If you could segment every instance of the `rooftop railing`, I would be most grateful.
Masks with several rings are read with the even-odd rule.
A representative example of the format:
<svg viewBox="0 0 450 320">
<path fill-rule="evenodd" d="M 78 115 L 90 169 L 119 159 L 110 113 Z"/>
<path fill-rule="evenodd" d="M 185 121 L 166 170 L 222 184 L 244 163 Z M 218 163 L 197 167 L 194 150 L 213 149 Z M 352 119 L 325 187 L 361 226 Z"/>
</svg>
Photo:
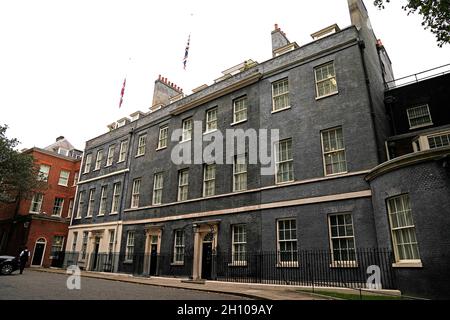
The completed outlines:
<svg viewBox="0 0 450 320">
<path fill-rule="evenodd" d="M 441 66 L 424 71 L 414 74 L 400 78 L 387 82 L 386 85 L 387 90 L 389 90 L 400 87 L 415 83 L 450 73 L 450 64 L 446 64 Z"/>
</svg>

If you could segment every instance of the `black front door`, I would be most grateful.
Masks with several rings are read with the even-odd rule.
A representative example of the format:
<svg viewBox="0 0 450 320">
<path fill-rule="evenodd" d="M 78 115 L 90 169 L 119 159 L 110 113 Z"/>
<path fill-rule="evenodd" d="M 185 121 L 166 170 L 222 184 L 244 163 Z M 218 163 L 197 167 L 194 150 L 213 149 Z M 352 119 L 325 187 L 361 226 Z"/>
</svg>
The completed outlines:
<svg viewBox="0 0 450 320">
<path fill-rule="evenodd" d="M 151 247 L 150 267 L 150 276 L 156 275 L 157 263 L 157 244 L 152 244 Z"/>
<path fill-rule="evenodd" d="M 45 247 L 45 243 L 36 243 L 34 252 L 33 259 L 31 265 L 38 266 L 40 266 L 42 262 L 42 258 L 44 253 Z"/>
<path fill-rule="evenodd" d="M 212 243 L 208 242 L 210 243 L 203 243 L 202 262 L 202 279 L 211 279 L 212 259 Z"/>
</svg>

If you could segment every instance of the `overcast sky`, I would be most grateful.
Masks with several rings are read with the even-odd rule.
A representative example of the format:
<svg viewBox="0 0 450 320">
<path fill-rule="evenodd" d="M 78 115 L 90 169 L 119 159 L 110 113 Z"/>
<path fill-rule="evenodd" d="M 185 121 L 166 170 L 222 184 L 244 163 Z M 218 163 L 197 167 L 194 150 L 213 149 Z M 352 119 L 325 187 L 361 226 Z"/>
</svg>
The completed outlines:
<svg viewBox="0 0 450 320">
<path fill-rule="evenodd" d="M 342 28 L 351 25 L 346 0 L 321 0 L 309 1 L 287 0 L 262 0 L 258 1 L 238 0 L 217 1 L 207 0 L 175 0 L 169 1 L 107 0 L 0 0 L 0 123 L 9 125 L 8 136 L 18 138 L 22 143 L 19 148 L 45 147 L 53 142 L 57 136 L 63 135 L 79 149 L 84 149 L 85 141 L 107 132 L 106 125 L 138 110 L 146 112 L 151 105 L 154 82 L 159 73 L 184 89 L 185 94 L 203 84 L 212 84 L 222 71 L 248 59 L 262 62 L 271 58 L 271 33 L 274 23 L 278 23 L 289 39 L 301 45 L 311 41 L 310 34 L 334 23 Z M 383 11 L 376 9 L 370 0 L 366 0 L 373 28 L 387 49 L 397 78 L 441 65 L 450 63 L 450 45 L 442 48 L 437 47 L 434 35 L 422 29 L 419 15 L 406 16 L 400 7 L 406 1 L 394 1 Z M 183 70 L 182 60 L 189 33 L 191 40 L 187 70 Z M 122 108 L 118 108 L 120 92 L 125 74 L 127 82 Z"/>
</svg>

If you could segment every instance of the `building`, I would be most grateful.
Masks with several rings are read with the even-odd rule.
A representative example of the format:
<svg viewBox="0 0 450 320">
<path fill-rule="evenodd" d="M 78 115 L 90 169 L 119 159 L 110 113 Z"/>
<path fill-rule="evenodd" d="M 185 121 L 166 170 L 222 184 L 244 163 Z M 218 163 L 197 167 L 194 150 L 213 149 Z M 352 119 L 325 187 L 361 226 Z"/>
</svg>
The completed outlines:
<svg viewBox="0 0 450 320">
<path fill-rule="evenodd" d="M 415 252 L 422 242 L 390 239 L 398 233 L 389 221 L 389 215 L 411 213 L 405 191 L 386 185 L 396 183 L 394 172 L 415 172 L 398 166 L 391 170 L 391 164 L 404 158 L 393 159 L 389 143 L 403 138 L 398 135 L 403 117 L 400 107 L 392 106 L 400 120 L 394 119 L 385 104 L 396 91 L 390 59 L 382 43 L 375 37 L 363 1 L 348 0 L 352 25 L 343 29 L 333 25 L 313 34 L 311 43 L 300 45 L 290 41 L 277 24 L 272 32 L 272 58 L 261 63 L 250 60 L 227 70 L 211 85 L 202 85 L 186 97 L 179 87 L 160 76 L 155 83 L 153 103 L 148 113 L 136 113 L 109 126 L 108 133 L 87 141 L 78 186 L 77 197 L 66 248 L 66 264 L 76 264 L 88 270 L 189 277 L 193 280 L 216 279 L 279 283 L 312 283 L 343 285 L 366 285 L 368 267 L 379 266 L 383 288 L 401 288 L 405 293 L 426 295 L 449 294 L 445 286 L 434 292 L 429 283 L 418 289 L 433 277 L 439 278 L 430 256 L 420 247 L 421 255 L 406 255 L 397 248 Z M 247 133 L 248 137 L 210 160 L 200 156 L 229 129 Z M 274 148 L 270 158 L 273 165 L 269 174 L 260 160 L 254 162 L 252 144 L 257 139 L 259 150 Z M 434 162 L 434 172 L 449 190 L 444 168 Z M 279 139 L 274 142 L 260 129 L 278 130 Z M 188 159 L 201 160 L 190 164 L 173 161 L 182 154 Z M 432 155 L 442 157 L 450 151 L 443 146 Z M 401 213 L 394 211 L 399 200 L 404 207 Z M 447 242 L 439 247 L 439 252 L 449 251 Z M 449 201 L 446 191 L 436 201 Z M 414 234 L 414 225 L 407 224 L 408 232 Z M 442 266 L 449 262 L 447 256 L 442 258 Z M 424 229 L 424 238 L 433 230 Z M 421 214 L 414 207 L 411 215 Z M 404 186 L 415 186 L 403 180 Z M 393 203 L 387 210 L 386 203 Z"/>
<path fill-rule="evenodd" d="M 31 252 L 31 258 L 28 263 L 29 265 L 46 267 L 55 266 L 62 266 L 64 249 L 68 231 L 69 220 L 73 207 L 76 187 L 82 155 L 81 151 L 75 149 L 65 137 L 58 137 L 55 143 L 43 149 L 35 147 L 22 152 L 32 155 L 36 163 L 40 168 L 40 178 L 47 182 L 47 189 L 33 195 L 32 199 L 21 199 L 13 204 L 6 205 L 0 208 L 0 235 L 1 243 L 0 250 L 1 254 L 18 255 L 23 246 L 27 246 Z"/>
</svg>

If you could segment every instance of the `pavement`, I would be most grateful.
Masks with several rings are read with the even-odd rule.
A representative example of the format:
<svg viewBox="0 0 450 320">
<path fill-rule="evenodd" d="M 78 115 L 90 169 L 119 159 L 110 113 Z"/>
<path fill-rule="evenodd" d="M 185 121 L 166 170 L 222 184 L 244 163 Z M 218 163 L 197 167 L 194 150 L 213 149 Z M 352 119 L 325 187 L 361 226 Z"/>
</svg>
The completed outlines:
<svg viewBox="0 0 450 320">
<path fill-rule="evenodd" d="M 244 297 L 252 299 L 265 300 L 318 300 L 331 299 L 317 295 L 299 291 L 305 288 L 303 287 L 259 284 L 233 283 L 217 281 L 206 281 L 202 283 L 187 281 L 187 279 L 159 277 L 139 277 L 126 274 L 108 273 L 81 271 L 81 277 L 123 282 L 153 286 L 168 288 L 186 289 L 212 293 L 224 294 Z M 24 272 L 39 272 L 52 273 L 66 275 L 66 270 L 51 268 L 28 268 Z"/>
<path fill-rule="evenodd" d="M 113 301 L 121 300 L 130 301 L 147 300 L 145 301 L 158 300 L 167 300 L 171 301 L 182 300 L 193 300 L 212 301 L 216 300 L 225 301 L 232 301 L 237 300 L 242 301 L 249 300 L 249 298 L 228 294 L 206 292 L 202 291 L 165 287 L 161 287 L 125 282 L 114 281 L 102 279 L 83 277 L 80 282 L 79 290 L 71 290 L 67 285 L 68 275 L 56 273 L 30 271 L 26 269 L 22 275 L 17 272 L 6 276 L 0 276 L 0 310 L 2 300 L 15 301 L 44 300 L 48 301 L 55 300 L 67 300 L 71 301 L 82 300 L 90 300 Z M 18 305 L 20 309 L 25 305 Z"/>
</svg>

